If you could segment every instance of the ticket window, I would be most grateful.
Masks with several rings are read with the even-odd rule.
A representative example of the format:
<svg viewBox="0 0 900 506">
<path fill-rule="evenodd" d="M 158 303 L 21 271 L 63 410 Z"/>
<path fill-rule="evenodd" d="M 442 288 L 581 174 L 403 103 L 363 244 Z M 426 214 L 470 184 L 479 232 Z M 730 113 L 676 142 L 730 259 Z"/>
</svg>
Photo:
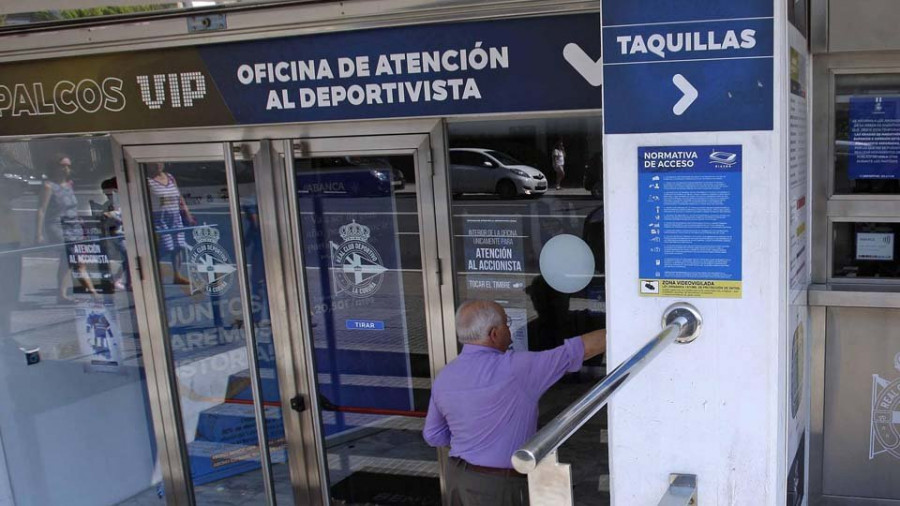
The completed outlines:
<svg viewBox="0 0 900 506">
<path fill-rule="evenodd" d="M 882 73 L 878 74 L 848 74 L 835 76 L 833 168 L 829 194 L 830 246 L 829 278 L 836 281 L 864 282 L 868 280 L 900 279 L 900 264 L 896 250 L 896 236 L 900 223 L 895 222 L 900 191 L 900 74 Z"/>
<path fill-rule="evenodd" d="M 897 437 L 896 410 L 893 404 L 900 348 L 896 327 L 898 316 L 895 299 L 897 284 L 900 279 L 900 253 L 897 249 L 900 207 L 900 73 L 841 74 L 834 73 L 830 147 L 831 169 L 820 186 L 824 204 L 812 218 L 827 223 L 816 227 L 824 233 L 814 237 L 813 255 L 824 268 L 817 272 L 828 284 L 810 291 L 813 336 L 812 357 L 813 420 L 812 429 L 810 488 L 824 497 L 823 504 L 840 504 L 897 501 L 900 495 L 895 485 L 898 455 L 895 450 Z M 852 291 L 854 296 L 848 299 L 846 291 Z"/>
<path fill-rule="evenodd" d="M 900 74 L 867 74 L 863 75 L 836 75 L 835 123 L 834 168 L 833 195 L 900 195 L 900 119 Z"/>
</svg>

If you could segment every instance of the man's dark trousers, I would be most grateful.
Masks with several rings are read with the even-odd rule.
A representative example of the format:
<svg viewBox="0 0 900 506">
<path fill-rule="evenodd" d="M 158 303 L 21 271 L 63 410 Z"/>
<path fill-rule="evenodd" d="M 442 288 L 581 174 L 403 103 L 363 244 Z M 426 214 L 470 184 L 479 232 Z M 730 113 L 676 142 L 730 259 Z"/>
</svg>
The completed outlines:
<svg viewBox="0 0 900 506">
<path fill-rule="evenodd" d="M 525 476 L 516 474 L 510 475 L 504 475 L 498 472 L 487 472 L 482 468 L 470 465 L 461 459 L 450 457 L 447 475 L 447 492 L 451 506 L 529 506 L 527 480 Z"/>
</svg>

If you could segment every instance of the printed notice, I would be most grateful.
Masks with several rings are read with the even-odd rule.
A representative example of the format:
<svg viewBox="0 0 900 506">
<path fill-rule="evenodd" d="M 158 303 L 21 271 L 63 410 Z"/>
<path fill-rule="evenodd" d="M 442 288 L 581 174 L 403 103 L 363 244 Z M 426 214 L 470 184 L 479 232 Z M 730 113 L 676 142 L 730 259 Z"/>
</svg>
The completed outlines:
<svg viewBox="0 0 900 506">
<path fill-rule="evenodd" d="M 891 261 L 894 259 L 894 233 L 858 232 L 856 238 L 856 260 Z"/>
<path fill-rule="evenodd" d="M 897 179 L 900 168 L 900 106 L 900 97 L 850 97 L 850 116 L 849 177 L 853 179 Z"/>
<path fill-rule="evenodd" d="M 528 326 L 527 309 L 523 308 L 504 307 L 505 311 L 507 315 L 511 320 L 510 330 L 512 343 L 510 348 L 516 351 L 528 351 Z"/>
<path fill-rule="evenodd" d="M 810 274 L 809 250 L 807 246 L 809 238 L 808 234 L 809 210 L 807 194 L 809 163 L 807 152 L 809 144 L 807 87 L 808 57 L 803 43 L 794 48 L 793 42 L 790 51 L 789 138 L 789 237 L 790 241 L 789 286 L 792 291 L 791 299 L 809 284 Z"/>
<path fill-rule="evenodd" d="M 121 372 L 121 340 L 122 336 L 115 307 L 111 302 L 104 303 L 98 302 L 83 303 L 75 310 L 76 328 L 78 330 L 79 346 L 84 362 L 85 372 Z"/>
<path fill-rule="evenodd" d="M 493 273 L 516 274 L 524 272 L 523 237 L 519 220 L 514 218 L 467 218 L 464 225 L 465 236 L 465 270 L 469 273 Z"/>
<path fill-rule="evenodd" d="M 643 296 L 718 298 L 740 298 L 742 294 L 741 230 L 742 147 L 737 145 L 687 146 L 638 147 L 638 156 L 640 272 L 639 293 Z"/>
</svg>

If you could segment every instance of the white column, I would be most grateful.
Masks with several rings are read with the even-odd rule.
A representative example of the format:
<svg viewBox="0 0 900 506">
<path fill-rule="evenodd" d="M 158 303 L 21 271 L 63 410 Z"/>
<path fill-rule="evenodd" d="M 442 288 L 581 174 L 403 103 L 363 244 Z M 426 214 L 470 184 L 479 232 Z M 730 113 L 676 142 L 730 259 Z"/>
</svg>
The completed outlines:
<svg viewBox="0 0 900 506">
<path fill-rule="evenodd" d="M 733 104 L 745 99 L 741 91 L 724 85 L 711 52 L 705 78 L 690 77 L 700 96 L 680 115 L 669 109 L 660 112 L 664 128 L 615 134 L 621 114 L 609 114 L 612 102 L 642 101 L 641 92 L 652 100 L 668 90 L 676 73 L 694 76 L 697 62 L 681 63 L 671 61 L 698 58 L 698 53 L 666 54 L 665 59 L 648 65 L 634 59 L 631 45 L 604 37 L 605 107 L 604 169 L 607 246 L 609 361 L 611 368 L 626 358 L 660 330 L 660 317 L 667 306 L 682 299 L 696 306 L 704 318 L 703 334 L 692 344 L 672 346 L 614 396 L 609 408 L 611 493 L 614 506 L 655 505 L 667 488 L 670 473 L 696 474 L 700 505 L 784 505 L 788 464 L 789 376 L 789 249 L 789 215 L 787 103 L 789 89 L 786 4 L 776 0 L 772 15 L 772 82 L 759 81 L 758 86 L 772 93 L 772 128 L 741 131 L 711 128 L 695 132 L 684 119 L 712 97 L 720 103 L 725 120 Z M 661 146 L 741 146 L 742 161 L 740 220 L 741 225 L 740 298 L 641 295 L 639 264 L 642 228 L 649 225 L 636 219 L 642 195 L 638 180 L 638 148 Z M 661 11 L 658 0 L 606 0 L 604 14 L 615 3 L 646 4 L 648 33 L 698 32 L 700 38 L 707 38 L 706 20 L 684 19 L 693 24 L 651 19 Z M 615 61 L 628 62 L 629 68 L 671 69 L 672 77 L 612 95 Z M 682 3 L 688 11 L 699 3 L 710 13 L 717 4 L 735 4 L 730 0 Z M 763 59 L 733 57 L 730 64 L 738 66 Z M 741 27 L 752 16 L 734 16 L 735 27 Z M 618 24 L 620 30 L 641 30 L 622 27 L 640 22 Z M 736 70 L 723 65 L 723 73 Z M 605 32 L 611 24 L 604 18 Z"/>
</svg>

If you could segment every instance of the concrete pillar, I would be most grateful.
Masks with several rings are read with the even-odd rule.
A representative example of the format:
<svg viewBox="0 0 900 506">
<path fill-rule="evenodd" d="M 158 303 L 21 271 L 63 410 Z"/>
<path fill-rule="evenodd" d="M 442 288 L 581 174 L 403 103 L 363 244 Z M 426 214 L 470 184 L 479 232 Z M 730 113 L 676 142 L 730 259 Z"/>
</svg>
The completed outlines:
<svg viewBox="0 0 900 506">
<path fill-rule="evenodd" d="M 805 501 L 787 493 L 791 463 L 808 423 L 808 398 L 805 291 L 808 284 L 807 150 L 807 97 L 799 97 L 808 80 L 808 57 L 805 40 L 789 22 L 787 2 L 768 0 L 707 0 L 670 2 L 663 0 L 608 0 L 603 3 L 605 204 L 607 211 L 607 247 L 609 364 L 620 363 L 659 331 L 662 311 L 680 299 L 696 305 L 705 320 L 703 334 L 693 344 L 672 346 L 613 398 L 609 413 L 612 501 L 616 506 L 657 504 L 667 487 L 670 473 L 697 474 L 699 502 L 704 505 L 798 505 Z M 795 47 L 795 94 L 791 94 L 791 40 Z M 805 456 L 791 480 L 805 474 Z M 794 389 L 802 399 L 791 396 L 791 375 L 795 373 Z M 792 153 L 790 134 L 797 136 Z"/>
</svg>

